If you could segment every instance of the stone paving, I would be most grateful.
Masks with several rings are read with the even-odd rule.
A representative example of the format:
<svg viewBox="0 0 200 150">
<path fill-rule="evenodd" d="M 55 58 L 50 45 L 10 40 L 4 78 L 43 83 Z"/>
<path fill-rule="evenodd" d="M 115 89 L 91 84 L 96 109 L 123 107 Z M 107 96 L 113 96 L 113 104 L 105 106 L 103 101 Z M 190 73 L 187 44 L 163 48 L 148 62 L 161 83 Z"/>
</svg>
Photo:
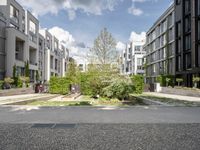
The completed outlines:
<svg viewBox="0 0 200 150">
<path fill-rule="evenodd" d="M 200 97 L 196 97 L 186 96 L 179 95 L 169 94 L 160 93 L 154 92 L 145 92 L 143 93 L 148 95 L 162 97 L 174 99 L 187 101 L 194 102 L 200 102 Z"/>
</svg>

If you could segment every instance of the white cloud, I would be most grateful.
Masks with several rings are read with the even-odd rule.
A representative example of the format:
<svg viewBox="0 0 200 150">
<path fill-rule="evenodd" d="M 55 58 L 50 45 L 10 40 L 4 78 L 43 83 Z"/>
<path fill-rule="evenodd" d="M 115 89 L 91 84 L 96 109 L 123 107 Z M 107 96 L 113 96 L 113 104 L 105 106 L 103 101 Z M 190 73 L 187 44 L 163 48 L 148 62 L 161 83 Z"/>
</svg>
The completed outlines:
<svg viewBox="0 0 200 150">
<path fill-rule="evenodd" d="M 136 41 L 141 41 L 145 42 L 146 38 L 146 33 L 144 32 L 142 32 L 139 34 L 133 31 L 133 33 L 132 31 L 129 39 L 129 41 L 133 42 Z"/>
<path fill-rule="evenodd" d="M 143 12 L 140 8 L 130 7 L 128 10 L 129 13 L 135 15 L 135 16 L 139 16 L 143 14 Z"/>
<path fill-rule="evenodd" d="M 143 3 L 149 1 L 154 2 L 158 2 L 158 0 L 132 0 L 132 5 L 129 9 L 128 7 L 128 13 L 129 13 L 135 16 L 139 16 L 145 13 L 144 12 L 141 8 L 136 7 L 136 3 Z"/>
<path fill-rule="evenodd" d="M 126 46 L 123 42 L 119 41 L 116 46 L 117 51 L 123 51 L 124 50 Z"/>
<path fill-rule="evenodd" d="M 87 55 L 86 57 L 87 53 L 87 49 L 88 49 L 85 44 L 86 43 L 82 43 L 77 41 L 76 40 L 69 31 L 67 31 L 59 27 L 55 26 L 55 27 L 50 28 L 48 31 L 60 41 L 60 43 L 64 45 L 69 49 L 70 55 L 72 57 L 79 63 L 81 62 L 85 62 Z"/>
<path fill-rule="evenodd" d="M 35 0 L 17 0 L 18 2 L 27 8 L 31 10 L 33 14 L 37 16 L 40 15 L 44 15 L 48 13 L 57 14 L 59 10 L 66 10 L 68 14 L 70 20 L 73 20 L 76 16 L 76 11 L 80 10 L 88 14 L 101 15 L 104 10 L 106 10 L 113 11 L 118 2 L 122 1 L 124 0 L 40 0 L 40 2 L 35 2 Z"/>
</svg>

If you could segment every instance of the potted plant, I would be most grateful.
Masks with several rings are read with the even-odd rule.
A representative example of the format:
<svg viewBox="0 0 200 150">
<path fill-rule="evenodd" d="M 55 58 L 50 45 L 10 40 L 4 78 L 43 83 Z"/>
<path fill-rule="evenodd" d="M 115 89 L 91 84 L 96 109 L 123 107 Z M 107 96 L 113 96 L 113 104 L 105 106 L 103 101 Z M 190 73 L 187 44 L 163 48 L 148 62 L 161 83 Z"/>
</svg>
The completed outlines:
<svg viewBox="0 0 200 150">
<path fill-rule="evenodd" d="M 169 82 L 172 80 L 170 78 L 166 78 L 166 84 L 167 88 L 169 86 Z"/>
<path fill-rule="evenodd" d="M 200 77 L 193 77 L 194 88 L 198 88 L 197 87 L 198 82 L 200 82 Z"/>
<path fill-rule="evenodd" d="M 178 84 L 179 87 L 180 85 L 183 81 L 183 79 L 181 78 L 176 78 L 176 81 Z"/>
</svg>

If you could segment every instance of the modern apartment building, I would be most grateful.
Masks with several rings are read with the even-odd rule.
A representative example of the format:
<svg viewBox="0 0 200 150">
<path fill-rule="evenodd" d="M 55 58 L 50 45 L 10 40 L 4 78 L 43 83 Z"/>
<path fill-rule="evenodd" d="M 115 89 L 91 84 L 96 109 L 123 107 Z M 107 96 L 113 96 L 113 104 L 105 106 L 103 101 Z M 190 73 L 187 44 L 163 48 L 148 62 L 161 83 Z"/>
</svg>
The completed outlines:
<svg viewBox="0 0 200 150">
<path fill-rule="evenodd" d="M 138 42 L 137 39 L 128 44 L 127 44 L 125 49 L 122 54 L 121 59 L 122 63 L 121 68 L 121 74 L 128 75 L 144 74 L 143 61 L 143 57 L 144 57 L 146 53 L 143 48 L 143 46 L 145 43 L 145 39 L 143 39 L 139 41 Z"/>
<path fill-rule="evenodd" d="M 67 66 L 69 59 L 69 51 L 64 45 L 60 44 L 58 39 L 49 32 L 46 30 L 42 30 L 41 33 L 43 40 L 42 39 L 44 46 L 43 50 L 44 52 L 44 59 L 41 59 L 42 64 L 44 64 L 43 77 L 45 81 L 49 81 L 51 76 L 65 76 L 65 75 L 67 71 Z"/>
<path fill-rule="evenodd" d="M 147 33 L 146 38 L 146 43 L 144 48 L 146 51 L 146 57 L 145 55 L 146 62 L 145 67 L 146 65 L 146 79 L 147 83 L 153 83 L 156 81 L 156 77 L 160 75 L 175 75 L 175 42 L 174 35 L 175 31 L 174 26 L 174 5 L 171 5 L 160 17 L 154 24 Z"/>
<path fill-rule="evenodd" d="M 175 0 L 175 28 L 176 50 L 176 77 L 178 78 L 182 78 L 184 81 L 183 85 L 190 87 L 194 86 L 193 85 L 192 81 L 193 77 L 199 77 L 200 75 L 200 0 Z"/>
<path fill-rule="evenodd" d="M 29 62 L 30 79 L 33 83 L 36 79 L 36 72 L 39 71 L 41 80 L 49 80 L 51 75 L 64 76 L 66 71 L 69 52 L 65 47 L 61 49 L 59 47 L 59 41 L 47 31 L 44 37 L 39 32 L 39 21 L 28 11 L 23 9 L 21 5 L 14 0 L 1 0 L 0 3 L 0 80 L 7 76 L 12 78 L 13 70 L 13 66 L 16 65 L 17 71 L 18 76 L 24 76 L 25 72 L 25 62 Z"/>
</svg>

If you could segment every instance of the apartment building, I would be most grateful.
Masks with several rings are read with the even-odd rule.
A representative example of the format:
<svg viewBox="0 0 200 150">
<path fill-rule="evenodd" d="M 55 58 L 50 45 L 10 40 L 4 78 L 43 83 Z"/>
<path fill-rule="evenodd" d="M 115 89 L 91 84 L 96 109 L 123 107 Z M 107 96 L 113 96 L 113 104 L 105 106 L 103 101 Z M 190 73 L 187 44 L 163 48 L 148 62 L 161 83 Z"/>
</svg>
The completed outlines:
<svg viewBox="0 0 200 150">
<path fill-rule="evenodd" d="M 190 87 L 194 86 L 192 81 L 193 77 L 200 77 L 200 0 L 175 0 L 175 27 L 176 59 L 176 77 L 178 78 L 182 78 L 184 81 L 184 86 Z M 200 87 L 200 85 L 197 86 Z"/>
<path fill-rule="evenodd" d="M 40 32 L 44 39 L 44 58 L 42 63 L 44 64 L 44 70 L 43 74 L 44 78 L 45 81 L 49 81 L 51 76 L 60 76 L 64 77 L 66 75 L 68 62 L 69 62 L 69 51 L 65 46 L 60 43 L 58 39 L 54 36 L 47 30 L 43 30 Z"/>
<path fill-rule="evenodd" d="M 146 43 L 144 48 L 146 51 L 146 57 L 145 55 L 146 62 L 145 67 L 146 65 L 146 79 L 147 83 L 154 83 L 159 75 L 175 75 L 175 42 L 174 35 L 175 31 L 174 24 L 174 5 L 172 4 L 160 17 L 154 24 L 147 33 L 146 38 Z"/>
<path fill-rule="evenodd" d="M 7 76 L 12 78 L 13 70 L 13 66 L 16 65 L 17 74 L 20 76 L 24 76 L 25 72 L 25 62 L 29 62 L 30 79 L 33 83 L 36 79 L 36 72 L 39 71 L 40 75 L 40 80 L 49 80 L 51 76 L 55 75 L 56 76 L 64 76 L 67 69 L 67 63 L 69 55 L 69 51 L 65 47 L 60 49 L 60 45 L 58 39 L 50 34 L 47 30 L 44 35 L 39 34 L 39 21 L 28 11 L 23 9 L 23 8 L 19 3 L 14 0 L 2 0 L 0 3 L 0 63 L 0 80 Z"/>
<path fill-rule="evenodd" d="M 121 70 L 121 74 L 128 75 L 144 74 L 143 61 L 143 57 L 144 57 L 146 53 L 143 48 L 143 46 L 145 43 L 145 39 L 139 40 L 135 39 L 129 44 L 127 44 L 125 49 L 122 54 L 121 59 L 122 63 Z"/>
</svg>

